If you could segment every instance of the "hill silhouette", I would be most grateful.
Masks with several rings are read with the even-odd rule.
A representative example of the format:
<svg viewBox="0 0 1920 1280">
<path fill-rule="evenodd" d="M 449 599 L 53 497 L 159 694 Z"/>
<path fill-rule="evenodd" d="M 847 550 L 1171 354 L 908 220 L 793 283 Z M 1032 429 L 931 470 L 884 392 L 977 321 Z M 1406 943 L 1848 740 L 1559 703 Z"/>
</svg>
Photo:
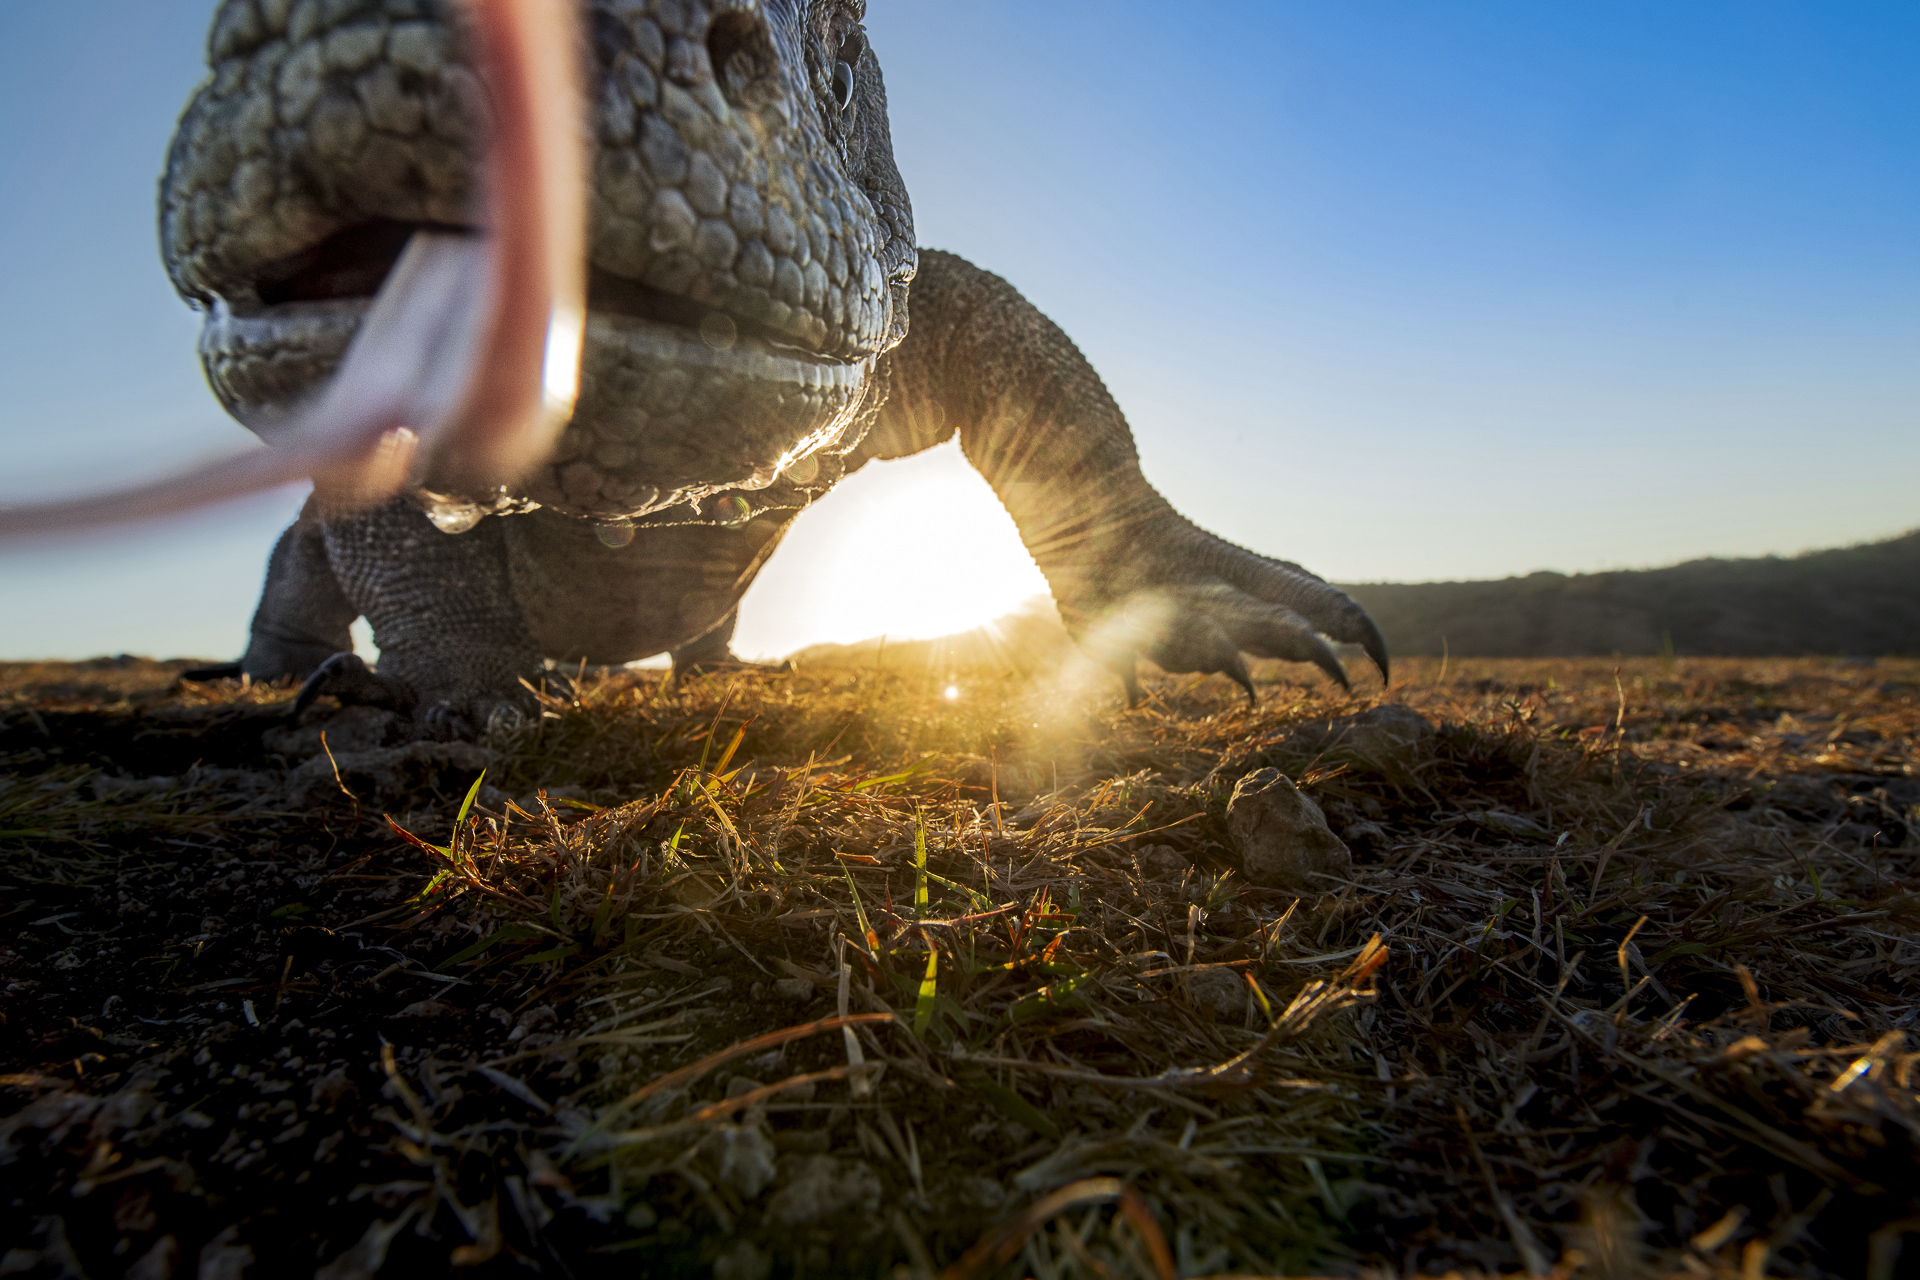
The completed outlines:
<svg viewBox="0 0 1920 1280">
<path fill-rule="evenodd" d="M 1374 616 L 1395 656 L 1568 657 L 1673 653 L 1681 656 L 1920 655 L 1920 534 L 1919 530 L 1889 540 L 1786 557 L 1697 560 L 1666 568 L 1568 575 L 1549 571 L 1491 581 L 1340 584 Z M 985 628 L 932 640 L 870 639 L 850 645 L 814 645 L 793 656 L 802 665 L 962 666 L 981 663 L 1028 668 L 1072 649 L 1049 599 L 1039 596 Z"/>
<path fill-rule="evenodd" d="M 1699 656 L 1920 654 L 1920 534 L 1919 529 L 1889 540 L 1786 557 L 1698 560 L 1660 569 L 1568 575 L 1550 572 L 1492 581 L 1342 585 L 1372 614 L 1395 655 L 1539 657 L 1672 653 Z"/>
</svg>

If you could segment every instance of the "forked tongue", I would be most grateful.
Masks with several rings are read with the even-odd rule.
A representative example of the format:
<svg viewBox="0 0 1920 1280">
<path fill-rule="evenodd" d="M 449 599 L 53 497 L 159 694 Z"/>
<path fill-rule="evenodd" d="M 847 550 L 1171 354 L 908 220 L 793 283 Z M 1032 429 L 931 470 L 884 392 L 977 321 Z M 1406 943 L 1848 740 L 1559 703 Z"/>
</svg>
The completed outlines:
<svg viewBox="0 0 1920 1280">
<path fill-rule="evenodd" d="M 416 483 L 449 493 L 477 493 L 516 480 L 546 455 L 571 413 L 577 384 L 584 315 L 584 178 L 573 0 L 465 0 L 476 57 L 494 112 L 485 172 L 484 236 L 418 231 L 384 283 L 333 378 L 314 403 L 274 432 L 271 443 L 158 482 L 52 503 L 0 509 L 0 539 L 153 517 L 311 477 L 322 501 L 334 508 L 373 505 Z"/>
</svg>

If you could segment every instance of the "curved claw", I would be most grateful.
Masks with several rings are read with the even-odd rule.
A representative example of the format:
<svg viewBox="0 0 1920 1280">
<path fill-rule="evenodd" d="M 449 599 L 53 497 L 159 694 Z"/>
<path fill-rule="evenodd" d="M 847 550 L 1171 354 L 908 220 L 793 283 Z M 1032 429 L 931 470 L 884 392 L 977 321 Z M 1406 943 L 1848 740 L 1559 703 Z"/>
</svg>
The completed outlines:
<svg viewBox="0 0 1920 1280">
<path fill-rule="evenodd" d="M 1309 659 L 1326 674 L 1346 691 L 1351 692 L 1351 683 L 1343 665 L 1330 647 L 1317 635 L 1308 635 L 1312 650 Z"/>
<path fill-rule="evenodd" d="M 290 717 L 297 718 L 320 697 L 333 696 L 344 705 L 362 705 L 400 712 L 410 712 L 415 704 L 414 695 L 408 687 L 395 681 L 384 679 L 371 670 L 358 656 L 350 652 L 340 652 L 324 661 L 304 683 L 289 713 Z"/>
<path fill-rule="evenodd" d="M 1279 658 L 1284 660 L 1310 662 L 1346 691 L 1351 692 L 1350 679 L 1343 665 L 1329 645 L 1316 633 L 1303 627 L 1289 627 L 1283 632 L 1285 643 L 1267 648 L 1257 643 L 1248 644 L 1248 650 L 1259 656 Z"/>
<path fill-rule="evenodd" d="M 1383 637 L 1373 619 L 1362 610 L 1359 616 L 1361 634 L 1357 641 L 1362 647 L 1381 675 L 1383 685 L 1390 684 L 1390 670 L 1388 650 Z"/>
<path fill-rule="evenodd" d="M 416 727 L 420 736 L 428 741 L 463 742 L 511 736 L 528 727 L 534 721 L 521 707 L 507 701 L 478 704 L 465 710 L 451 702 L 442 700 L 425 705 L 416 715 Z"/>
<path fill-rule="evenodd" d="M 422 737 L 430 741 L 468 741 L 476 735 L 470 720 L 448 702 L 434 702 L 421 709 L 416 718 L 416 726 Z"/>
<path fill-rule="evenodd" d="M 1352 688 L 1342 664 L 1311 622 L 1284 606 L 1273 604 L 1221 583 L 1201 588 L 1142 593 L 1133 598 L 1115 621 L 1099 629 L 1090 648 L 1128 685 L 1130 706 L 1139 703 L 1138 683 L 1132 678 L 1135 654 L 1149 658 L 1165 671 L 1227 675 L 1247 693 L 1250 705 L 1257 704 L 1258 695 L 1244 654 L 1314 664 L 1344 689 Z"/>
<path fill-rule="evenodd" d="M 1230 677 L 1246 692 L 1250 707 L 1257 706 L 1257 695 L 1248 666 L 1243 656 L 1235 652 L 1231 664 L 1221 672 Z"/>
<path fill-rule="evenodd" d="M 1358 603 L 1334 586 L 1296 564 L 1270 559 L 1205 534 L 1210 541 L 1210 567 L 1243 592 L 1292 612 L 1311 629 L 1343 642 L 1359 644 L 1379 671 L 1384 684 L 1391 676 L 1387 646 L 1376 624 Z M 1308 658 L 1345 687 L 1351 688 L 1343 669 L 1329 651 L 1323 656 L 1316 654 Z"/>
<path fill-rule="evenodd" d="M 482 741 L 514 736 L 538 722 L 538 712 L 511 700 L 482 698 L 466 704 L 444 699 L 435 700 L 420 708 L 414 718 L 417 735 L 430 742 Z"/>
<path fill-rule="evenodd" d="M 1343 665 L 1312 622 L 1284 606 L 1247 599 L 1243 594 L 1228 592 L 1227 598 L 1213 601 L 1213 610 L 1228 630 L 1224 645 L 1232 650 L 1232 660 L 1238 663 L 1240 650 L 1259 657 L 1312 663 L 1344 689 L 1351 689 Z M 1231 672 L 1226 664 L 1217 662 L 1210 669 Z"/>
</svg>

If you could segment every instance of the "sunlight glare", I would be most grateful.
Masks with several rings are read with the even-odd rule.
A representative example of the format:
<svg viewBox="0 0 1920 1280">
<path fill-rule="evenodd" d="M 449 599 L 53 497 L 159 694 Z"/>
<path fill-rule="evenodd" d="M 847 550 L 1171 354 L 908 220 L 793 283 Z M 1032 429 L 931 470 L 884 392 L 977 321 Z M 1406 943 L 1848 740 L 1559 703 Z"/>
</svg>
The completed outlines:
<svg viewBox="0 0 1920 1280">
<path fill-rule="evenodd" d="M 943 696 L 948 702 L 957 702 L 961 695 L 960 689 L 954 685 L 949 685 L 945 688 Z"/>
<path fill-rule="evenodd" d="M 1048 586 L 991 489 L 966 461 L 955 442 L 906 459 L 870 464 L 800 516 L 744 600 L 734 650 L 745 657 L 781 657 L 813 643 L 850 643 L 884 635 L 896 639 L 928 639 L 967 631 L 1010 613 Z"/>
</svg>

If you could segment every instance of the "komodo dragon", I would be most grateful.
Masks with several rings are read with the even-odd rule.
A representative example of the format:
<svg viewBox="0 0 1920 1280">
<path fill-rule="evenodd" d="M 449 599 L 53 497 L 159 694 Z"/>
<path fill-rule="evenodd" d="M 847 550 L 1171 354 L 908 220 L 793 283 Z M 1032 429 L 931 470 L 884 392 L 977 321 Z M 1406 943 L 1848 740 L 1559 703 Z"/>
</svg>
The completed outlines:
<svg viewBox="0 0 1920 1280">
<path fill-rule="evenodd" d="M 1188 522 L 1144 479 L 1124 416 L 1072 341 L 1003 280 L 949 253 L 915 249 L 911 208 L 892 153 L 880 65 L 862 30 L 863 0 L 582 0 L 591 136 L 587 331 L 576 412 L 554 455 L 517 485 L 474 494 L 415 493 L 368 511 L 305 510 L 275 547 L 241 671 L 255 679 L 307 677 L 306 699 L 324 693 L 411 710 L 421 736 L 454 738 L 518 722 L 546 659 L 609 665 L 672 650 L 680 661 L 723 657 L 738 601 L 798 510 L 871 459 L 901 457 L 958 436 L 966 456 L 992 486 L 1048 581 L 1070 634 L 1137 693 L 1136 656 L 1174 672 L 1226 673 L 1253 694 L 1243 653 L 1314 663 L 1344 685 L 1347 677 L 1322 635 L 1362 645 L 1385 676 L 1388 656 L 1375 625 L 1350 598 L 1303 568 L 1237 548 Z M 470 229 L 486 107 L 449 0 L 222 0 L 208 41 L 211 75 L 188 104 L 171 147 L 160 196 L 163 257 L 178 291 L 207 314 L 199 349 L 213 389 L 236 418 L 265 435 L 324 383 L 412 234 Z M 364 614 L 383 654 L 376 674 L 351 655 L 348 626 Z"/>
</svg>

